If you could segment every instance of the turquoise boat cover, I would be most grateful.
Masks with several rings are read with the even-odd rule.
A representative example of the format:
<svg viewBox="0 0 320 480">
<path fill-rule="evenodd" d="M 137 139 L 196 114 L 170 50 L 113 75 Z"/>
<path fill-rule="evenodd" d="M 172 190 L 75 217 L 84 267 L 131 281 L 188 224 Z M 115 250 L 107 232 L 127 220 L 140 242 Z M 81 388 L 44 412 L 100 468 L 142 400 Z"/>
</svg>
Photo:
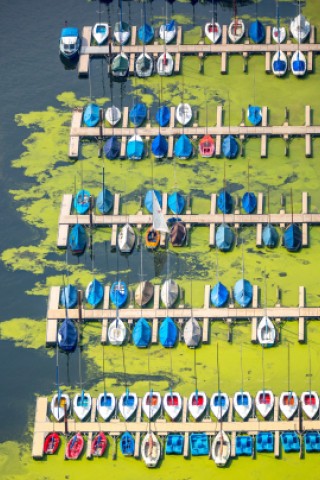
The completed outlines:
<svg viewBox="0 0 320 480">
<path fill-rule="evenodd" d="M 183 196 L 179 193 L 178 192 L 174 192 L 168 196 L 168 205 L 173 214 L 177 215 L 181 214 L 184 208 L 185 204 L 185 200 Z"/>
<path fill-rule="evenodd" d="M 166 139 L 163 135 L 159 134 L 153 139 L 151 147 L 152 151 L 152 153 L 157 157 L 161 158 L 167 155 L 168 147 L 168 143 Z"/>
<path fill-rule="evenodd" d="M 77 290 L 73 285 L 69 284 L 65 286 L 60 290 L 60 304 L 66 308 L 74 308 L 77 303 L 78 298 L 78 294 Z"/>
<path fill-rule="evenodd" d="M 75 224 L 72 228 L 70 232 L 69 239 L 69 245 L 72 253 L 75 254 L 81 254 L 84 252 L 86 245 L 86 234 L 85 230 L 83 226 L 79 224 Z"/>
<path fill-rule="evenodd" d="M 78 338 L 78 332 L 72 320 L 66 318 L 62 323 L 58 330 L 58 345 L 60 349 L 67 353 L 71 353 L 74 352 L 77 346 Z"/>
<path fill-rule="evenodd" d="M 173 454 L 180 455 L 183 453 L 184 441 L 184 436 L 181 434 L 170 434 L 167 436 L 166 447 L 166 454 L 170 454 L 169 455 Z"/>
<path fill-rule="evenodd" d="M 130 110 L 129 117 L 131 122 L 136 126 L 140 126 L 143 122 L 145 119 L 147 115 L 147 108 L 145 104 L 143 103 L 138 103 Z"/>
<path fill-rule="evenodd" d="M 111 285 L 110 292 L 110 298 L 112 302 L 115 306 L 119 308 L 123 306 L 125 303 L 127 299 L 128 295 L 128 289 L 126 283 L 122 281 L 116 281 Z"/>
<path fill-rule="evenodd" d="M 274 436 L 272 432 L 258 432 L 257 436 L 256 437 L 256 448 L 257 452 L 273 452 L 274 450 Z"/>
<path fill-rule="evenodd" d="M 97 280 L 93 279 L 89 284 L 87 288 L 85 293 L 87 302 L 92 306 L 95 308 L 102 300 L 103 299 L 104 291 L 103 285 Z"/>
<path fill-rule="evenodd" d="M 133 341 L 136 346 L 140 348 L 146 348 L 150 344 L 151 338 L 151 328 L 149 324 L 146 319 L 142 317 L 136 323 L 133 330 L 132 335 Z"/>
<path fill-rule="evenodd" d="M 253 290 L 252 286 L 250 282 L 244 279 L 239 279 L 236 283 L 234 287 L 234 295 L 235 299 L 237 302 L 241 307 L 245 307 L 249 305 L 252 299 L 253 291 Z"/>
<path fill-rule="evenodd" d="M 283 448 L 286 453 L 293 452 L 299 452 L 300 450 L 300 441 L 299 437 L 296 432 L 292 431 L 284 432 L 280 434 L 281 443 Z"/>
<path fill-rule="evenodd" d="M 129 141 L 127 144 L 127 155 L 129 159 L 139 160 L 143 157 L 144 153 L 144 144 L 142 141 L 138 140 L 134 139 L 136 140 Z"/>
<path fill-rule="evenodd" d="M 253 106 L 249 105 L 248 110 L 248 119 L 252 125 L 256 126 L 261 123 L 262 119 L 262 116 L 261 107 L 257 106 Z"/>
<path fill-rule="evenodd" d="M 236 140 L 233 135 L 229 135 L 223 139 L 222 148 L 224 156 L 230 159 L 236 158 L 236 157 L 238 153 L 238 144 Z"/>
<path fill-rule="evenodd" d="M 204 455 L 208 455 L 209 453 L 209 442 L 208 435 L 204 433 L 191 433 L 190 437 L 190 441 L 191 455 L 196 456 Z"/>
<path fill-rule="evenodd" d="M 177 340 L 178 335 L 178 331 L 177 327 L 174 322 L 170 317 L 166 317 L 162 322 L 159 331 L 159 335 L 160 343 L 166 348 L 172 348 L 175 344 Z"/>
<path fill-rule="evenodd" d="M 228 251 L 231 249 L 234 239 L 234 234 L 231 228 L 226 224 L 223 224 L 218 227 L 216 234 L 216 244 L 218 249 L 222 251 Z"/>
<path fill-rule="evenodd" d="M 247 192 L 243 195 L 242 200 L 242 206 L 246 213 L 250 214 L 256 209 L 257 201 L 255 194 L 252 192 Z"/>
<path fill-rule="evenodd" d="M 90 206 L 90 192 L 86 190 L 82 189 L 77 192 L 77 193 L 74 199 L 74 200 L 73 204 L 75 209 L 78 214 L 84 214 L 89 210 Z"/>
<path fill-rule="evenodd" d="M 263 229 L 262 234 L 262 238 L 263 242 L 266 247 L 273 248 L 277 245 L 279 236 L 277 231 L 275 227 L 271 224 L 267 224 Z"/>
<path fill-rule="evenodd" d="M 193 149 L 192 144 L 188 137 L 184 134 L 179 137 L 179 138 L 176 142 L 174 148 L 174 155 L 179 158 L 189 158 L 192 154 Z"/>
<path fill-rule="evenodd" d="M 148 190 L 145 196 L 144 203 L 145 208 L 147 209 L 149 213 L 153 213 L 153 191 L 159 203 L 160 208 L 162 208 L 162 196 L 160 191 L 156 190 Z"/>
<path fill-rule="evenodd" d="M 253 451 L 253 440 L 251 436 L 247 436 L 243 435 L 241 436 L 237 436 L 236 439 L 236 456 L 240 456 L 243 455 L 247 456 L 251 456 Z"/>
<path fill-rule="evenodd" d="M 61 37 L 79 37 L 79 29 L 75 27 L 66 27 L 62 29 L 61 33 Z"/>
<path fill-rule="evenodd" d="M 229 297 L 229 292 L 227 288 L 220 282 L 219 282 L 212 288 L 210 296 L 211 302 L 215 307 L 222 307 L 228 301 Z"/>
<path fill-rule="evenodd" d="M 315 431 L 306 432 L 304 437 L 305 441 L 305 444 L 306 452 L 320 452 L 320 433 Z"/>
<path fill-rule="evenodd" d="M 138 31 L 138 37 L 141 42 L 145 44 L 147 44 L 152 41 L 152 40 L 154 37 L 154 31 L 153 27 L 146 23 L 140 27 Z"/>
<path fill-rule="evenodd" d="M 105 188 L 104 189 L 100 191 L 97 197 L 96 203 L 97 209 L 98 209 L 100 213 L 105 214 L 109 212 L 113 205 L 113 196 L 109 190 Z"/>
<path fill-rule="evenodd" d="M 158 124 L 162 127 L 163 127 L 167 126 L 170 120 L 170 109 L 166 106 L 161 106 L 158 110 L 156 114 L 156 120 Z"/>
<path fill-rule="evenodd" d="M 259 43 L 263 41 L 265 37 L 265 28 L 262 23 L 258 20 L 252 22 L 249 27 L 249 36 L 252 41 L 256 43 Z"/>
<path fill-rule="evenodd" d="M 99 106 L 93 103 L 91 103 L 86 107 L 84 111 L 83 118 L 85 125 L 89 127 L 93 127 L 97 125 L 100 119 L 100 110 Z"/>
<path fill-rule="evenodd" d="M 284 245 L 288 251 L 293 252 L 300 250 L 302 243 L 302 233 L 300 227 L 296 224 L 292 223 L 294 224 L 289 225 L 285 231 L 284 234 Z"/>
</svg>

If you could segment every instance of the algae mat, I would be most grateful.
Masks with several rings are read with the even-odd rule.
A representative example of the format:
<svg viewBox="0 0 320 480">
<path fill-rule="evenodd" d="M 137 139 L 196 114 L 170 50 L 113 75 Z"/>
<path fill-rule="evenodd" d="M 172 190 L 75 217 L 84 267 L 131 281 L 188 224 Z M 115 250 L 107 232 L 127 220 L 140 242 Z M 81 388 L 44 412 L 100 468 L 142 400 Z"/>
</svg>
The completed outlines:
<svg viewBox="0 0 320 480">
<path fill-rule="evenodd" d="M 7 268 L 33 273 L 36 279 L 27 294 L 47 297 L 49 285 L 61 284 L 65 266 L 65 255 L 56 251 L 57 224 L 62 193 L 71 193 L 82 184 L 95 196 L 101 187 L 101 166 L 105 167 L 108 186 L 112 192 L 120 192 L 128 202 L 123 204 L 123 211 L 130 213 L 139 211 L 139 196 L 153 186 L 169 193 L 177 188 L 185 194 L 191 195 L 193 212 L 208 212 L 210 208 L 210 193 L 220 191 L 225 176 L 231 194 L 240 196 L 246 191 L 248 164 L 250 172 L 250 190 L 256 192 L 270 190 L 270 211 L 279 211 L 281 193 L 287 197 L 286 209 L 290 211 L 290 194 L 292 189 L 294 211 L 301 211 L 301 192 L 305 190 L 311 195 L 310 211 L 317 212 L 320 204 L 319 181 L 319 139 L 313 140 L 313 158 L 307 160 L 304 155 L 304 140 L 294 139 L 290 141 L 288 158 L 284 156 L 284 142 L 280 139 L 268 140 L 268 159 L 260 159 L 260 142 L 253 138 L 244 144 L 245 156 L 232 161 L 220 159 L 205 160 L 196 157 L 188 161 L 155 161 L 151 156 L 135 163 L 124 161 L 108 162 L 97 157 L 96 142 L 82 142 L 81 157 L 75 164 L 67 158 L 69 128 L 72 107 L 85 105 L 88 99 L 76 97 L 73 93 L 65 92 L 58 97 L 59 106 L 40 112 L 16 115 L 17 124 L 32 130 L 24 143 L 25 153 L 13 162 L 13 167 L 22 169 L 31 183 L 10 191 L 24 220 L 41 231 L 41 240 L 37 245 L 5 250 L 1 257 Z M 281 341 L 278 346 L 265 352 L 263 364 L 261 347 L 250 344 L 250 323 L 242 322 L 233 326 L 233 343 L 227 343 L 228 329 L 224 322 L 215 322 L 211 329 L 211 344 L 200 348 L 195 355 L 180 343 L 171 353 L 157 346 L 142 352 L 131 345 L 125 347 L 127 379 L 131 389 L 141 395 L 151 386 L 165 393 L 171 384 L 184 395 L 188 395 L 195 387 L 194 361 L 197 364 L 197 385 L 209 395 L 217 388 L 216 344 L 219 343 L 221 388 L 231 395 L 242 386 L 253 394 L 262 386 L 262 368 L 264 363 L 265 384 L 277 394 L 289 386 L 299 394 L 308 388 L 310 379 L 315 390 L 320 383 L 319 360 L 320 329 L 315 321 L 307 325 L 307 345 L 298 345 L 298 322 L 288 320 L 280 324 Z M 220 59 L 212 57 L 204 60 L 204 74 L 199 74 L 199 59 L 186 57 L 182 63 L 183 75 L 160 81 L 157 77 L 134 83 L 135 92 L 154 111 L 158 104 L 159 91 L 164 102 L 176 105 L 182 98 L 199 108 L 198 124 L 205 124 L 208 103 L 208 124 L 215 124 L 216 105 L 224 104 L 225 125 L 241 123 L 241 110 L 254 102 L 270 108 L 269 124 L 282 124 L 285 107 L 289 107 L 291 124 L 304 124 L 304 106 L 309 103 L 313 109 L 313 123 L 320 124 L 320 106 L 317 97 L 319 81 L 318 59 L 315 60 L 315 72 L 301 81 L 290 75 L 280 80 L 264 74 L 264 58 L 256 56 L 249 59 L 248 74 L 243 74 L 243 60 L 239 57 L 230 57 L 228 76 L 220 76 Z M 267 307 L 276 303 L 275 287 L 281 287 L 283 305 L 297 305 L 299 284 L 307 288 L 307 305 L 319 305 L 317 260 L 320 253 L 320 228 L 315 226 L 310 232 L 310 248 L 292 255 L 279 246 L 273 251 L 255 248 L 255 229 L 247 228 L 240 233 L 245 248 L 237 247 L 225 254 L 217 254 L 208 247 L 209 229 L 204 227 L 192 229 L 190 245 L 177 251 L 170 250 L 175 277 L 185 290 L 185 304 L 202 306 L 205 283 L 215 284 L 217 274 L 229 289 L 242 275 L 242 254 L 244 258 L 245 277 L 262 289 L 261 303 Z M 119 452 L 116 461 L 112 460 L 112 443 L 105 458 L 91 461 L 67 462 L 63 460 L 63 446 L 55 457 L 35 462 L 30 457 L 34 404 L 30 408 L 30 423 L 24 446 L 10 442 L 0 445 L 1 479 L 44 479 L 87 478 L 93 475 L 102 478 L 107 475 L 121 479 L 140 476 L 161 479 L 169 478 L 182 479 L 202 477 L 265 479 L 271 474 L 296 480 L 305 472 L 311 478 L 317 478 L 318 455 L 308 455 L 301 461 L 296 454 L 284 455 L 278 461 L 271 455 L 258 455 L 256 460 L 241 458 L 232 461 L 227 469 L 219 470 L 206 458 L 189 459 L 166 457 L 159 468 L 148 472 L 141 461 L 124 459 Z M 102 349 L 100 344 L 101 324 L 91 324 L 84 327 L 82 357 L 85 373 L 84 384 L 94 396 L 102 389 Z M 40 349 L 39 335 L 45 336 L 45 321 L 27 319 L 8 319 L 1 327 L 2 338 L 10 339 L 21 345 L 21 327 L 27 339 L 23 346 Z M 107 368 L 106 380 L 108 388 L 118 395 L 123 391 L 125 383 L 121 349 L 106 347 L 104 351 Z M 110 229 L 100 229 L 93 232 L 96 255 L 94 266 L 96 277 L 109 284 L 118 273 L 103 260 L 103 252 L 109 248 Z M 92 276 L 90 259 L 86 255 L 79 264 L 71 260 L 68 267 L 71 282 L 84 288 Z M 153 281 L 160 283 L 166 275 L 166 254 L 158 251 L 154 256 L 146 255 Z M 138 264 L 139 253 L 135 252 L 131 260 L 121 266 L 120 276 L 131 275 L 131 285 L 138 281 L 138 271 L 132 272 Z M 187 36 L 186 41 L 199 37 L 199 29 L 193 29 Z M 312 22 L 318 23 L 317 12 L 312 11 Z M 104 98 L 97 101 L 103 106 L 108 99 Z M 290 362 L 288 366 L 288 345 L 290 345 Z"/>
</svg>

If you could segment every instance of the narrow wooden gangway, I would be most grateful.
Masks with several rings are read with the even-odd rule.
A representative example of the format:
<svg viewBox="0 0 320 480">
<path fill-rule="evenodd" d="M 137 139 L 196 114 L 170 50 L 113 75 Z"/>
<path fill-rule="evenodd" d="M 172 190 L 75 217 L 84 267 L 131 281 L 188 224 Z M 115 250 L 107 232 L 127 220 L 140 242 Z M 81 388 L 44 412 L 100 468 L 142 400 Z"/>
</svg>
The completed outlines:
<svg viewBox="0 0 320 480">
<path fill-rule="evenodd" d="M 222 74 L 227 73 L 227 56 L 233 54 L 239 54 L 246 58 L 251 54 L 266 54 L 265 69 L 268 74 L 271 70 L 271 55 L 277 52 L 279 48 L 278 44 L 271 43 L 271 26 L 266 26 L 266 42 L 258 44 L 250 43 L 249 38 L 244 38 L 243 43 L 228 43 L 227 25 L 222 25 L 222 39 L 220 44 L 204 43 L 203 38 L 199 38 L 199 43 L 195 44 L 183 44 L 183 31 L 181 26 L 178 26 L 176 40 L 172 43 L 166 45 L 166 51 L 175 56 L 175 65 L 174 72 L 178 73 L 180 69 L 181 55 L 197 55 L 202 60 L 204 56 L 213 55 L 221 55 L 221 66 L 220 70 Z M 159 44 L 157 40 L 152 44 L 143 45 L 136 42 L 137 36 L 137 26 L 132 26 L 132 33 L 128 44 L 121 47 L 113 42 L 113 39 L 109 37 L 109 41 L 106 45 L 98 46 L 91 46 L 91 40 L 92 26 L 84 26 L 82 33 L 82 43 L 80 54 L 78 69 L 79 76 L 85 76 L 89 74 L 89 68 L 90 58 L 104 56 L 110 61 L 112 57 L 116 55 L 122 51 L 130 57 L 130 66 L 129 73 L 134 74 L 134 68 L 135 56 L 143 53 L 143 49 L 156 60 L 160 54 L 164 53 L 164 48 L 163 44 Z M 306 43 L 300 43 L 300 50 L 307 55 L 307 68 L 308 72 L 312 72 L 313 68 L 313 55 L 320 53 L 320 45 L 315 42 L 315 27 L 312 25 L 310 35 Z M 289 38 L 286 43 L 281 44 L 280 49 L 289 56 L 298 49 L 298 45 Z"/>
<path fill-rule="evenodd" d="M 299 321 L 297 339 L 301 343 L 306 342 L 305 324 L 307 320 L 318 320 L 320 316 L 320 306 L 308 307 L 305 300 L 306 296 L 304 286 L 299 286 L 299 301 L 298 306 L 287 307 L 278 304 L 272 307 L 259 306 L 259 286 L 253 285 L 253 297 L 251 305 L 245 308 L 236 307 L 231 301 L 222 308 L 211 307 L 210 299 L 211 285 L 206 285 L 204 291 L 204 307 L 200 308 L 180 306 L 176 308 L 170 308 L 160 305 L 160 285 L 154 285 L 154 307 L 142 308 L 134 305 L 116 310 L 109 306 L 109 288 L 108 284 L 105 288 L 103 304 L 100 308 L 92 309 L 86 308 L 85 302 L 74 309 L 68 309 L 68 318 L 83 322 L 97 321 L 101 322 L 101 344 L 108 344 L 108 329 L 109 321 L 115 320 L 116 316 L 129 324 L 127 333 L 129 337 L 129 325 L 131 330 L 135 321 L 143 317 L 152 322 L 152 344 L 158 343 L 158 332 L 161 321 L 169 315 L 182 328 L 185 322 L 191 317 L 198 318 L 202 327 L 202 343 L 210 343 L 209 333 L 210 321 L 223 321 L 233 323 L 243 320 L 252 322 L 251 339 L 253 343 L 257 342 L 257 331 L 258 320 L 267 314 L 269 318 L 278 322 L 295 319 Z M 66 318 L 66 310 L 59 305 L 60 286 L 53 286 L 50 290 L 47 313 L 46 340 L 46 347 L 54 347 L 57 341 L 58 323 Z"/>
<path fill-rule="evenodd" d="M 210 213 L 198 214 L 193 214 L 190 207 L 186 212 L 179 215 L 181 221 L 185 222 L 189 229 L 195 226 L 209 226 L 209 247 L 215 247 L 215 236 L 216 228 L 223 223 L 226 223 L 237 231 L 243 226 L 256 226 L 257 230 L 256 241 L 256 245 L 259 247 L 263 246 L 262 237 L 263 226 L 270 223 L 283 229 L 293 222 L 302 226 L 302 246 L 307 247 L 309 243 L 308 232 L 308 226 L 316 225 L 320 224 L 320 213 L 308 213 L 309 196 L 307 192 L 302 192 L 302 200 L 301 213 L 293 213 L 286 212 L 283 207 L 279 213 L 263 213 L 264 196 L 262 192 L 257 193 L 257 208 L 256 213 L 248 214 L 244 213 L 238 208 L 235 209 L 234 213 L 224 214 L 217 212 L 217 194 L 211 194 Z M 57 243 L 58 248 L 66 248 L 68 243 L 68 238 L 69 228 L 78 223 L 87 226 L 105 227 L 108 226 L 112 228 L 111 247 L 115 249 L 117 242 L 117 228 L 124 225 L 128 222 L 139 230 L 152 224 L 152 215 L 148 213 L 146 214 L 140 211 L 136 214 L 125 215 L 120 213 L 120 194 L 114 194 L 114 204 L 113 213 L 106 215 L 97 214 L 94 210 L 84 215 L 77 215 L 72 212 L 72 206 L 73 198 L 72 194 L 63 194 L 59 219 Z M 167 202 L 168 194 L 164 193 L 162 197 L 162 212 L 166 221 L 174 216 L 167 211 Z M 166 246 L 165 235 L 164 233 L 161 246 Z"/>
<path fill-rule="evenodd" d="M 175 107 L 171 107 L 171 115 L 170 125 L 166 127 L 152 126 L 148 124 L 144 126 L 136 127 L 128 125 L 128 107 L 124 107 L 122 115 L 122 125 L 113 128 L 104 124 L 96 127 L 88 127 L 83 125 L 82 121 L 83 109 L 79 107 L 73 110 L 70 131 L 69 154 L 69 158 L 78 158 L 81 138 L 92 138 L 102 140 L 114 135 L 121 139 L 121 149 L 120 158 L 126 158 L 126 145 L 127 139 L 135 134 L 139 135 L 145 139 L 156 136 L 160 133 L 168 138 L 169 147 L 167 157 L 172 159 L 174 152 L 173 150 L 175 137 L 184 134 L 191 137 L 195 140 L 204 135 L 209 134 L 216 137 L 215 153 L 215 157 L 220 157 L 222 154 L 222 137 L 230 134 L 239 138 L 242 143 L 248 137 L 260 137 L 261 141 L 261 158 L 267 158 L 267 141 L 268 137 L 281 137 L 287 142 L 290 137 L 305 137 L 305 157 L 312 157 L 312 136 L 320 136 L 320 125 L 312 125 L 312 109 L 310 105 L 305 106 L 305 125 L 290 125 L 286 120 L 282 125 L 272 126 L 268 124 L 268 106 L 262 106 L 262 121 L 260 125 L 255 126 L 247 125 L 243 122 L 238 125 L 223 126 L 223 109 L 222 105 L 218 105 L 216 111 L 216 126 L 199 126 L 195 123 L 191 125 L 183 127 L 176 124 L 175 113 Z"/>
<path fill-rule="evenodd" d="M 162 418 L 151 422 L 150 427 L 153 432 L 160 436 L 166 436 L 170 433 L 180 433 L 185 434 L 185 439 L 189 438 L 189 434 L 199 432 L 214 435 L 218 433 L 221 428 L 226 432 L 232 435 L 243 433 L 251 435 L 255 435 L 259 432 L 272 432 L 279 433 L 283 431 L 298 431 L 303 434 L 307 431 L 318 431 L 320 428 L 320 419 L 306 420 L 303 418 L 295 417 L 291 420 L 283 420 L 275 419 L 274 421 L 260 420 L 256 417 L 251 417 L 246 421 L 228 421 L 220 422 L 214 421 L 210 418 L 206 418 L 205 421 L 192 421 L 186 417 L 181 422 L 175 421 L 176 422 L 167 421 Z M 48 417 L 48 399 L 45 397 L 38 397 L 36 405 L 32 451 L 32 457 L 35 459 L 40 459 L 44 456 L 43 449 L 45 436 L 50 432 L 56 432 L 64 435 L 67 427 L 68 433 L 79 432 L 87 434 L 91 437 L 93 433 L 102 431 L 112 436 L 116 437 L 127 431 L 137 435 L 139 439 L 141 434 L 147 433 L 150 424 L 146 421 L 140 420 L 131 421 L 127 422 L 121 421 L 117 418 L 113 418 L 108 422 L 96 421 L 80 422 L 73 418 L 67 418 L 67 425 L 63 422 L 50 421 Z M 276 444 L 274 454 L 278 456 L 278 448 Z M 274 400 L 278 401 L 278 397 Z M 188 456 L 187 451 L 185 456 Z"/>
</svg>

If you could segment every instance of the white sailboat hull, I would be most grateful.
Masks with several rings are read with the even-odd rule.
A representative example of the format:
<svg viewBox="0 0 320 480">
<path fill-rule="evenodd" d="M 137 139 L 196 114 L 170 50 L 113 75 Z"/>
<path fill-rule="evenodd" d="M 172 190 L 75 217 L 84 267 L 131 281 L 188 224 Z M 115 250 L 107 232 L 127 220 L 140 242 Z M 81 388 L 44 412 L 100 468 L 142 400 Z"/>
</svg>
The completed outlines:
<svg viewBox="0 0 320 480">
<path fill-rule="evenodd" d="M 171 54 L 167 52 L 160 55 L 157 61 L 157 68 L 158 74 L 164 76 L 168 76 L 172 75 L 174 63 L 173 62 L 173 58 Z"/>
<path fill-rule="evenodd" d="M 287 58 L 284 52 L 279 50 L 279 51 L 275 53 L 272 59 L 272 70 L 274 74 L 275 75 L 279 77 L 280 77 L 286 74 L 287 68 L 288 63 Z M 281 62 L 281 68 L 275 68 L 276 66 L 276 62 L 280 62 L 279 61 Z"/>
<path fill-rule="evenodd" d="M 212 445 L 211 452 L 212 458 L 215 462 L 218 467 L 222 467 L 225 466 L 230 456 L 231 448 L 230 440 L 226 433 L 222 429 L 215 437 Z"/>
<path fill-rule="evenodd" d="M 121 45 L 125 45 L 128 41 L 130 37 L 131 32 L 129 31 L 115 31 L 114 34 L 115 40 Z"/>
<path fill-rule="evenodd" d="M 125 326 L 121 319 L 115 319 L 110 325 L 108 331 L 108 339 L 110 344 L 117 346 L 119 346 L 123 344 L 126 338 L 126 333 L 127 331 Z"/>
<path fill-rule="evenodd" d="M 149 391 L 144 396 L 142 400 L 142 409 L 145 414 L 150 420 L 156 416 L 159 411 L 161 407 L 162 402 L 161 401 L 161 396 L 159 392 Z"/>
<path fill-rule="evenodd" d="M 177 392 L 169 392 L 164 395 L 163 401 L 163 405 L 166 412 L 171 419 L 174 420 L 178 417 L 181 411 L 182 407 L 182 399 L 179 393 Z"/>
<path fill-rule="evenodd" d="M 52 414 L 57 421 L 61 421 L 64 417 L 66 411 L 67 413 L 70 409 L 70 398 L 68 394 L 64 393 L 60 393 L 60 399 L 59 401 L 58 394 L 58 393 L 53 396 L 51 403 L 51 410 Z"/>
<path fill-rule="evenodd" d="M 159 31 L 159 35 L 162 40 L 167 44 L 171 42 L 175 37 L 177 33 L 177 30 L 175 26 L 171 31 L 170 29 L 170 31 L 166 29 L 166 25 L 164 24 L 163 23 L 160 27 Z"/>
<path fill-rule="evenodd" d="M 161 299 L 164 305 L 168 308 L 172 307 L 176 300 L 177 300 L 179 292 L 179 288 L 177 284 L 174 280 L 170 279 L 167 279 L 163 284 L 161 288 Z"/>
<path fill-rule="evenodd" d="M 205 24 L 205 34 L 210 41 L 215 44 L 216 43 L 218 42 L 221 36 L 222 32 L 221 26 L 217 22 L 213 23 L 211 22 Z"/>
<path fill-rule="evenodd" d="M 308 418 L 313 419 L 318 412 L 319 410 L 319 397 L 316 391 L 307 391 L 302 393 L 300 399 L 303 411 L 304 411 Z"/>
<path fill-rule="evenodd" d="M 310 23 L 304 16 L 300 14 L 292 20 L 290 24 L 290 30 L 295 40 L 299 42 L 304 42 L 308 35 L 309 35 L 310 31 L 311 28 Z"/>
<path fill-rule="evenodd" d="M 188 347 L 191 348 L 196 348 L 199 344 L 201 336 L 201 328 L 198 322 L 195 318 L 192 317 L 186 322 L 183 333 L 185 342 Z"/>
<path fill-rule="evenodd" d="M 235 393 L 234 398 L 234 407 L 239 416 L 243 419 L 246 419 L 250 413 L 252 408 L 252 399 L 251 395 L 247 392 L 245 392 L 239 391 Z"/>
<path fill-rule="evenodd" d="M 150 56 L 146 53 L 143 53 L 139 55 L 136 61 L 136 72 L 139 77 L 144 78 L 150 76 L 151 76 L 153 69 L 153 61 Z M 147 69 L 142 69 L 141 66 L 140 66 L 143 61 L 144 57 L 145 58 L 149 61 L 149 68 Z"/>
<path fill-rule="evenodd" d="M 263 418 L 266 418 L 272 410 L 274 406 L 274 395 L 272 391 L 270 390 L 261 390 L 257 392 L 255 399 L 255 404 L 257 409 Z"/>
<path fill-rule="evenodd" d="M 296 76 L 304 76 L 306 72 L 306 66 L 307 66 L 306 62 L 306 58 L 304 54 L 299 50 L 297 50 L 293 55 L 291 59 L 291 69 L 292 73 Z M 303 68 L 296 68 L 294 63 L 299 61 L 301 63 L 302 67 Z"/>
<path fill-rule="evenodd" d="M 229 398 L 227 394 L 225 393 L 217 392 L 212 395 L 210 402 L 210 407 L 213 414 L 218 420 L 221 420 L 227 413 L 229 409 Z"/>
<path fill-rule="evenodd" d="M 100 393 L 97 399 L 97 410 L 99 414 L 105 421 L 109 419 L 114 412 L 116 408 L 116 399 L 113 393 L 106 393 L 106 399 L 104 393 Z"/>
<path fill-rule="evenodd" d="M 286 31 L 285 27 L 279 27 L 281 28 L 275 27 L 273 27 L 272 30 L 272 36 L 275 43 L 283 43 L 286 37 Z"/>
<path fill-rule="evenodd" d="M 180 103 L 177 108 L 176 111 L 176 118 L 179 123 L 184 126 L 188 124 L 190 121 L 192 117 L 192 111 L 191 106 L 187 103 Z"/>
<path fill-rule="evenodd" d="M 84 392 L 83 396 L 82 393 L 76 394 L 73 400 L 73 410 L 81 421 L 83 421 L 89 414 L 91 410 L 92 401 L 91 396 L 88 392 Z"/>
<path fill-rule="evenodd" d="M 288 420 L 291 419 L 296 412 L 298 408 L 298 398 L 295 392 L 291 392 L 287 391 L 288 392 L 282 392 L 280 396 L 279 405 L 280 409 L 283 414 Z"/>
<path fill-rule="evenodd" d="M 229 26 L 228 29 L 228 35 L 231 41 L 231 42 L 236 43 L 240 41 L 243 36 L 245 31 L 245 27 L 243 22 L 242 19 L 237 19 L 232 21 Z"/>
<path fill-rule="evenodd" d="M 148 468 L 152 468 L 156 467 L 159 461 L 161 453 L 161 445 L 157 437 L 151 432 L 146 434 L 142 441 L 141 448 L 141 455 L 145 463 Z"/>
<path fill-rule="evenodd" d="M 203 392 L 192 392 L 188 399 L 188 407 L 189 411 L 194 419 L 196 420 L 200 418 L 201 416 L 205 411 L 207 407 L 207 398 L 205 393 Z"/>
<path fill-rule="evenodd" d="M 100 45 L 108 38 L 109 32 L 109 25 L 106 23 L 96 23 L 93 28 L 92 33 L 93 38 L 94 38 L 98 45 Z"/>
<path fill-rule="evenodd" d="M 267 316 L 264 316 L 259 323 L 257 330 L 257 337 L 260 344 L 264 347 L 270 347 L 274 345 L 276 337 L 276 331 L 274 325 L 271 321 Z"/>
<path fill-rule="evenodd" d="M 125 420 L 127 420 L 131 417 L 133 416 L 136 411 L 138 402 L 138 399 L 136 393 L 128 392 L 129 393 L 126 392 L 121 395 L 119 400 L 118 403 L 118 407 L 119 411 Z"/>
<path fill-rule="evenodd" d="M 119 108 L 115 106 L 114 106 L 107 108 L 107 109 L 105 113 L 105 118 L 111 126 L 115 126 L 121 119 L 121 112 Z"/>
<path fill-rule="evenodd" d="M 122 227 L 118 235 L 118 244 L 119 250 L 123 253 L 130 253 L 132 250 L 134 246 L 135 242 L 135 233 L 133 229 L 130 224 L 127 223 L 127 224 Z"/>
</svg>

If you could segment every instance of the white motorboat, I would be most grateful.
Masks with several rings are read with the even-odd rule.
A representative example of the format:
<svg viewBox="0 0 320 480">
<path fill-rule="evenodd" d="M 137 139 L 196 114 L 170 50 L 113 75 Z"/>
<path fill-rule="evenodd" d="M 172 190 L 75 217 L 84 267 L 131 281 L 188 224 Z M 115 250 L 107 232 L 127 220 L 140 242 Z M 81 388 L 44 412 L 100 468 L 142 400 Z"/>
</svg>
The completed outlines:
<svg viewBox="0 0 320 480">
<path fill-rule="evenodd" d="M 98 45 L 101 45 L 108 38 L 109 32 L 109 25 L 106 23 L 96 23 L 93 27 L 92 31 L 92 35 Z"/>
</svg>

